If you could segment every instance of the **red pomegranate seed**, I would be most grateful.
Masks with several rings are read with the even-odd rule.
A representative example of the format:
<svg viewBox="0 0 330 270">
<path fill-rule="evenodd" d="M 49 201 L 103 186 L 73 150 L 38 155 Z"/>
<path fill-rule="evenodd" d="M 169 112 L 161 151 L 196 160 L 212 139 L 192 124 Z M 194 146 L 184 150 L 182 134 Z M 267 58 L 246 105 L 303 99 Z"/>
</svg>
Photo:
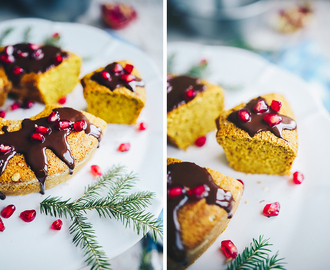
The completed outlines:
<svg viewBox="0 0 330 270">
<path fill-rule="evenodd" d="M 203 184 L 205 185 L 198 186 L 189 190 L 188 193 L 189 197 L 199 200 L 203 198 L 208 196 L 210 188 L 207 185 Z"/>
<path fill-rule="evenodd" d="M 167 82 L 171 80 L 172 78 L 172 76 L 168 74 L 167 75 Z"/>
<path fill-rule="evenodd" d="M 17 51 L 17 56 L 24 58 L 28 57 L 29 53 L 28 55 L 28 52 Z"/>
<path fill-rule="evenodd" d="M 130 64 L 126 64 L 124 68 L 127 73 L 131 74 L 134 68 L 134 66 Z"/>
<path fill-rule="evenodd" d="M 55 32 L 52 36 L 53 39 L 56 39 L 61 35 L 57 32 Z"/>
<path fill-rule="evenodd" d="M 143 122 L 142 121 L 139 125 L 139 126 L 138 130 L 141 131 L 142 131 L 146 130 L 147 126 L 147 124 Z"/>
<path fill-rule="evenodd" d="M 264 207 L 263 212 L 263 214 L 267 217 L 274 216 L 278 216 L 280 209 L 280 204 L 277 202 L 269 204 L 268 204 Z"/>
<path fill-rule="evenodd" d="M 13 70 L 13 74 L 17 76 L 22 74 L 24 71 L 23 69 L 19 67 L 15 67 Z"/>
<path fill-rule="evenodd" d="M 241 179 L 237 179 L 237 181 L 239 181 L 243 186 L 243 192 L 244 190 L 244 183 Z"/>
<path fill-rule="evenodd" d="M 55 56 L 54 60 L 55 64 L 59 64 L 62 63 L 63 59 L 62 55 L 59 54 Z"/>
<path fill-rule="evenodd" d="M 15 58 L 11 55 L 0 55 L 0 61 L 7 63 L 13 63 L 15 60 Z"/>
<path fill-rule="evenodd" d="M 301 184 L 304 180 L 304 175 L 301 173 L 297 171 L 293 173 L 293 182 L 296 184 Z"/>
<path fill-rule="evenodd" d="M 57 111 L 53 111 L 48 117 L 48 122 L 53 123 L 57 122 L 59 119 L 60 118 L 58 113 Z"/>
<path fill-rule="evenodd" d="M 122 73 L 121 78 L 124 82 L 128 83 L 135 80 L 135 76 L 130 74 L 123 74 Z"/>
<path fill-rule="evenodd" d="M 63 222 L 59 219 L 55 221 L 54 221 L 51 226 L 51 229 L 56 230 L 61 230 L 61 229 Z"/>
<path fill-rule="evenodd" d="M 83 120 L 75 122 L 73 126 L 75 130 L 75 131 L 79 132 L 85 130 L 87 128 L 87 124 L 85 120 Z"/>
<path fill-rule="evenodd" d="M 8 153 L 12 150 L 12 147 L 8 145 L 1 144 L 0 147 L 0 152 L 3 156 L 4 155 Z"/>
<path fill-rule="evenodd" d="M 40 47 L 40 45 L 36 44 L 29 44 L 30 49 L 35 50 L 39 49 Z"/>
<path fill-rule="evenodd" d="M 197 147 L 201 147 L 205 145 L 206 141 L 206 137 L 205 136 L 201 136 L 203 137 L 198 137 L 200 138 L 196 139 L 195 144 Z"/>
<path fill-rule="evenodd" d="M 111 76 L 109 72 L 104 70 L 100 72 L 100 75 L 102 79 L 106 80 L 110 80 Z"/>
<path fill-rule="evenodd" d="M 66 103 L 66 98 L 67 100 L 66 96 L 61 97 L 58 101 L 58 103 L 62 105 Z"/>
<path fill-rule="evenodd" d="M 32 57 L 38 60 L 42 59 L 44 56 L 44 54 L 41 49 L 36 49 L 38 50 L 33 51 L 31 55 Z"/>
<path fill-rule="evenodd" d="M 251 120 L 251 116 L 250 112 L 244 109 L 242 109 L 238 111 L 238 116 L 240 121 L 245 122 L 247 122 Z"/>
<path fill-rule="evenodd" d="M 193 99 L 196 95 L 196 91 L 190 88 L 188 88 L 184 93 L 184 99 L 187 101 L 189 101 Z"/>
<path fill-rule="evenodd" d="M 10 110 L 14 111 L 15 110 L 20 108 L 21 106 L 22 105 L 18 102 L 15 102 L 10 106 Z"/>
<path fill-rule="evenodd" d="M 28 100 L 24 100 L 22 106 L 23 108 L 28 109 L 32 108 L 34 104 L 34 101 Z"/>
<path fill-rule="evenodd" d="M 25 211 L 24 211 L 20 213 L 20 217 L 23 221 L 27 222 L 31 222 L 35 219 L 36 215 L 36 211 L 34 210 L 27 210 Z"/>
<path fill-rule="evenodd" d="M 62 130 L 68 128 L 72 126 L 72 122 L 69 120 L 60 120 L 62 121 L 58 121 L 56 125 L 57 129 Z"/>
<path fill-rule="evenodd" d="M 10 45 L 8 46 L 6 46 L 4 50 L 7 55 L 12 55 L 14 51 L 14 47 Z"/>
<path fill-rule="evenodd" d="M 168 191 L 168 195 L 171 199 L 172 198 L 179 196 L 183 193 L 183 189 L 180 187 L 175 187 L 169 190 Z"/>
<path fill-rule="evenodd" d="M 40 134 L 46 135 L 50 134 L 51 130 L 51 129 L 50 127 L 40 126 L 35 125 L 35 129 L 37 133 L 42 133 Z"/>
<path fill-rule="evenodd" d="M 235 245 L 234 244 L 231 240 L 225 240 L 221 242 L 221 249 L 226 257 L 228 258 L 235 259 L 238 254 L 238 251 Z"/>
<path fill-rule="evenodd" d="M 40 133 L 33 133 L 31 136 L 31 140 L 43 143 L 45 141 L 45 137 Z"/>
<path fill-rule="evenodd" d="M 91 172 L 94 177 L 97 177 L 102 175 L 102 172 L 99 166 L 97 165 L 92 165 L 91 168 Z"/>
<path fill-rule="evenodd" d="M 272 127 L 276 125 L 281 123 L 283 120 L 281 116 L 277 114 L 269 113 L 271 114 L 266 114 L 264 117 L 265 122 L 270 126 Z"/>
<path fill-rule="evenodd" d="M 1 218 L 0 219 L 0 232 L 2 232 L 6 229 L 5 228 L 4 224 Z"/>
<path fill-rule="evenodd" d="M 280 111 L 282 104 L 281 102 L 274 100 L 272 100 L 271 107 L 273 110 L 277 112 Z"/>
<path fill-rule="evenodd" d="M 113 72 L 118 73 L 122 72 L 123 70 L 122 66 L 120 64 L 116 63 L 113 69 Z"/>
<path fill-rule="evenodd" d="M 1 110 L 0 113 L 0 117 L 3 118 L 6 116 L 6 111 Z"/>
<path fill-rule="evenodd" d="M 267 111 L 268 110 L 268 106 L 264 100 L 260 99 L 259 99 L 257 103 L 253 108 L 254 112 L 258 114 L 259 113 L 263 113 Z"/>
<path fill-rule="evenodd" d="M 13 204 L 7 206 L 2 210 L 1 215 L 4 218 L 8 218 L 13 214 L 16 209 L 16 208 Z"/>
<path fill-rule="evenodd" d="M 202 66 L 207 64 L 207 60 L 206 59 L 202 59 L 200 62 L 200 66 L 201 64 Z"/>
<path fill-rule="evenodd" d="M 118 147 L 118 151 L 120 152 L 124 152 L 129 151 L 130 147 L 130 143 L 124 143 L 120 144 L 120 146 Z"/>
</svg>

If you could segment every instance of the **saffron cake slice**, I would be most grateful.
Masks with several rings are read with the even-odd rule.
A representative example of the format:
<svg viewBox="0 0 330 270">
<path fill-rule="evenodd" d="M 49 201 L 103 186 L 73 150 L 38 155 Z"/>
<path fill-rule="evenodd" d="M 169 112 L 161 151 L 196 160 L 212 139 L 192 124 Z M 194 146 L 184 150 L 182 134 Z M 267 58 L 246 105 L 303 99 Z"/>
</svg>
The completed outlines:
<svg viewBox="0 0 330 270">
<path fill-rule="evenodd" d="M 103 119 L 108 123 L 127 124 L 134 124 L 139 116 L 141 111 L 145 105 L 146 100 L 145 85 L 137 68 L 131 63 L 127 61 L 119 61 L 110 64 L 86 75 L 81 81 L 84 96 L 87 102 L 87 108 L 88 112 Z"/>
<path fill-rule="evenodd" d="M 167 90 L 167 136 L 168 142 L 176 146 L 181 149 L 185 149 L 189 146 L 194 144 L 197 139 L 205 135 L 216 128 L 215 120 L 224 109 L 224 96 L 222 88 L 219 86 L 210 84 L 205 80 L 187 76 L 179 76 L 173 77 L 169 76 Z"/>
<path fill-rule="evenodd" d="M 57 103 L 59 99 L 72 91 L 77 84 L 82 61 L 80 57 L 70 52 L 66 52 L 54 46 L 48 45 L 41 45 L 25 43 L 11 45 L 0 48 L 0 106 L 3 105 L 9 92 L 21 100 L 25 99 L 32 100 L 47 104 Z"/>
<path fill-rule="evenodd" d="M 167 186 L 168 190 L 167 209 L 167 251 L 168 255 L 167 262 L 167 269 L 185 269 L 190 265 L 207 250 L 220 234 L 224 231 L 233 215 L 238 207 L 243 190 L 243 185 L 238 180 L 225 176 L 221 173 L 208 168 L 204 168 L 189 162 L 183 162 L 179 159 L 167 158 Z"/>
<path fill-rule="evenodd" d="M 57 105 L 47 105 L 44 111 L 34 117 L 21 121 L 0 119 L 0 193 L 6 195 L 19 195 L 37 192 L 44 194 L 45 190 L 53 187 L 71 178 L 73 173 L 79 170 L 92 156 L 98 146 L 102 136 L 106 128 L 106 123 L 102 120 L 88 113 Z"/>
<path fill-rule="evenodd" d="M 292 164 L 297 155 L 298 143 L 297 126 L 292 109 L 282 94 L 268 94 L 253 99 L 247 103 L 243 103 L 228 111 L 223 112 L 216 121 L 218 130 L 216 135 L 217 141 L 223 148 L 230 165 L 235 170 L 247 173 L 258 174 L 285 175 L 289 175 Z"/>
</svg>

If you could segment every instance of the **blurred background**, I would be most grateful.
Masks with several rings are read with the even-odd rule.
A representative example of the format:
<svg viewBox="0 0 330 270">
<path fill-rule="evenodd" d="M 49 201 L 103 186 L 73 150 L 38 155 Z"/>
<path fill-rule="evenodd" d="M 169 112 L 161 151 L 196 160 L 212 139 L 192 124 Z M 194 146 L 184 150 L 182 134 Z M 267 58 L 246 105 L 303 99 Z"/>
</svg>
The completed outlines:
<svg viewBox="0 0 330 270">
<path fill-rule="evenodd" d="M 320 96 L 326 108 L 330 112 L 330 1 L 307 0 L 303 1 L 241 0 L 168 0 L 168 42 L 183 41 L 211 45 L 219 45 L 239 47 L 258 53 L 273 63 L 298 75 L 311 85 L 313 92 Z"/>
</svg>

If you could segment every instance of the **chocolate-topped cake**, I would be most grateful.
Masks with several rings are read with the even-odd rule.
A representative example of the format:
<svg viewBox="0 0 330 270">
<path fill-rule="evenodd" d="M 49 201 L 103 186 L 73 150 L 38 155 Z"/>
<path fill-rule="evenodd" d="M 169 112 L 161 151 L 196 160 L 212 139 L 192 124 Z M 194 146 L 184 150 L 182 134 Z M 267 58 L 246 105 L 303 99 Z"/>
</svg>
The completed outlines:
<svg viewBox="0 0 330 270">
<path fill-rule="evenodd" d="M 215 85 L 213 85 L 202 79 L 189 76 L 168 76 L 167 89 L 167 134 L 168 142 L 182 149 L 186 149 L 189 146 L 195 143 L 198 138 L 204 136 L 210 131 L 216 129 L 215 120 L 223 110 L 224 106 L 224 99 L 222 87 Z"/>
<path fill-rule="evenodd" d="M 168 269 L 184 269 L 194 262 L 216 239 L 225 229 L 236 210 L 238 206 L 243 189 L 242 184 L 237 180 L 210 169 L 201 167 L 193 163 L 187 162 L 182 162 L 181 160 L 168 158 L 167 163 L 167 186 L 168 192 L 167 207 Z"/>
<path fill-rule="evenodd" d="M 47 105 L 44 111 L 32 118 L 21 121 L 4 120 L 0 120 L 0 193 L 7 195 L 19 195 L 37 192 L 44 194 L 45 190 L 53 187 L 71 178 L 73 173 L 79 170 L 91 157 L 97 147 L 106 127 L 106 123 L 102 120 L 90 114 L 69 108 L 64 108 L 54 105 Z"/>
<path fill-rule="evenodd" d="M 230 110 L 223 113 L 217 120 L 218 131 L 216 136 L 218 142 L 223 148 L 230 165 L 233 169 L 247 173 L 264 174 L 289 175 L 292 164 L 297 154 L 298 147 L 297 126 L 294 116 L 289 104 L 281 94 L 269 94 L 252 99 L 247 103 L 243 103 Z"/>
<path fill-rule="evenodd" d="M 136 121 L 142 109 L 145 105 L 146 96 L 145 91 L 145 83 L 136 67 L 131 63 L 127 61 L 117 61 L 94 71 L 86 75 L 81 81 L 81 83 L 84 89 L 84 96 L 87 102 L 88 107 L 87 108 L 88 112 L 103 119 L 108 123 L 129 124 L 134 124 Z"/>
<path fill-rule="evenodd" d="M 64 51 L 57 47 L 49 45 L 41 45 L 26 43 L 19 43 L 21 44 L 11 45 L 0 48 L 0 106 L 3 105 L 9 92 L 13 93 L 19 99 L 24 99 L 35 100 L 47 104 L 55 103 L 62 97 L 66 95 L 73 90 L 77 83 L 81 65 L 81 58 L 72 53 Z"/>
</svg>

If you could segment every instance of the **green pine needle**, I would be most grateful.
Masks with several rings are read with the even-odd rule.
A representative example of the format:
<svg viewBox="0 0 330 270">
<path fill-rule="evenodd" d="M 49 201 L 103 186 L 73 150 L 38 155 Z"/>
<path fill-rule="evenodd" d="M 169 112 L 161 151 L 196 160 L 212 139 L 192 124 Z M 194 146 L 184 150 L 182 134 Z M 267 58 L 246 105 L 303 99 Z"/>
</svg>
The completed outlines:
<svg viewBox="0 0 330 270">
<path fill-rule="evenodd" d="M 269 243 L 269 239 L 263 239 L 263 236 L 259 236 L 258 240 L 254 239 L 250 245 L 250 247 L 246 247 L 242 253 L 243 254 L 238 254 L 238 256 L 227 266 L 226 270 L 236 270 L 240 269 L 245 270 L 263 270 L 278 269 L 285 270 L 284 265 L 283 258 L 278 259 L 278 253 L 269 258 L 269 253 L 272 251 L 268 247 L 273 245 Z"/>
<path fill-rule="evenodd" d="M 14 27 L 10 27 L 6 29 L 0 34 L 0 46 L 3 46 L 3 42 L 6 37 L 14 30 Z"/>
<path fill-rule="evenodd" d="M 186 75 L 188 75 L 199 78 L 203 78 L 207 77 L 208 73 L 209 73 L 208 68 L 208 62 L 205 60 L 201 60 L 197 65 L 193 65 L 187 72 Z"/>
<path fill-rule="evenodd" d="M 23 39 L 24 43 L 28 43 L 30 40 L 31 27 L 27 27 L 24 32 L 24 36 Z"/>
<path fill-rule="evenodd" d="M 122 166 L 115 166 L 101 177 L 97 181 L 86 188 L 84 194 L 74 202 L 70 202 L 71 199 L 61 201 L 61 197 L 48 197 L 40 203 L 40 211 L 45 214 L 57 217 L 64 217 L 71 220 L 72 224 L 69 228 L 69 232 L 73 235 L 73 243 L 82 248 L 87 264 L 92 266 L 92 270 L 110 269 L 110 265 L 105 253 L 97 242 L 95 233 L 91 223 L 87 222 L 87 218 L 83 215 L 91 210 L 95 210 L 99 215 L 99 217 L 105 217 L 113 218 L 122 222 L 124 226 L 132 228 L 138 234 L 146 234 L 149 229 L 155 242 L 158 234 L 162 238 L 163 230 L 161 222 L 150 213 L 145 211 L 151 203 L 154 193 L 146 191 L 128 194 L 131 188 L 133 188 L 137 179 L 135 175 L 131 173 L 127 174 Z M 101 195 L 106 192 L 106 196 Z"/>
</svg>

